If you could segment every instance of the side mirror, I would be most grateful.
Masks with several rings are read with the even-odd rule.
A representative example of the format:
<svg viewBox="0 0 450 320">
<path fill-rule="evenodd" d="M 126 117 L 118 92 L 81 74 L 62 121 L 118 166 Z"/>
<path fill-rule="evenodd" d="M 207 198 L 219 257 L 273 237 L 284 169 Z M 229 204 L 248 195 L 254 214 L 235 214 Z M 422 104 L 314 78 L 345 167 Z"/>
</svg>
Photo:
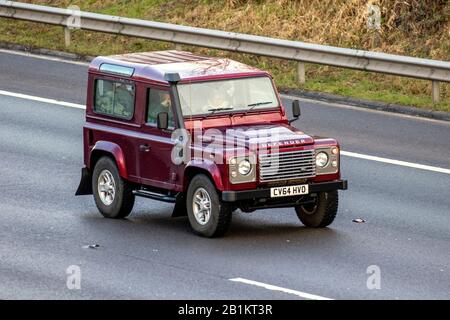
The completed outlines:
<svg viewBox="0 0 450 320">
<path fill-rule="evenodd" d="M 289 123 L 291 123 L 299 118 L 301 114 L 300 105 L 300 104 L 299 100 L 294 100 L 292 103 L 292 112 L 294 119 L 290 120 L 289 119 Z"/>
<path fill-rule="evenodd" d="M 166 112 L 161 112 L 157 114 L 157 128 L 161 130 L 166 130 L 168 127 L 168 113 Z"/>
<path fill-rule="evenodd" d="M 299 100 L 294 100 L 292 103 L 292 109 L 293 117 L 295 118 L 299 118 L 301 114 L 300 105 L 300 104 Z"/>
</svg>

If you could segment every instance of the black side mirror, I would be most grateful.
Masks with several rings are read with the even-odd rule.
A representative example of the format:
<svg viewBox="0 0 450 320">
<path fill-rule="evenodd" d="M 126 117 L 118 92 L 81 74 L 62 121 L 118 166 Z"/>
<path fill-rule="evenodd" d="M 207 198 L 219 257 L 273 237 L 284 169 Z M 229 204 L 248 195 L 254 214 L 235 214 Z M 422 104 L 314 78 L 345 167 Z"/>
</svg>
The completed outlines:
<svg viewBox="0 0 450 320">
<path fill-rule="evenodd" d="M 161 112 L 157 114 L 157 128 L 161 130 L 166 130 L 168 127 L 168 113 L 166 112 Z"/>
<path fill-rule="evenodd" d="M 295 118 L 299 118 L 301 114 L 300 105 L 300 104 L 299 100 L 294 100 L 292 103 L 292 107 L 293 117 Z"/>
<path fill-rule="evenodd" d="M 289 124 L 290 123 L 298 119 L 300 116 L 301 115 L 300 104 L 299 100 L 294 100 L 292 103 L 292 112 L 294 119 L 290 120 L 289 119 Z"/>
</svg>

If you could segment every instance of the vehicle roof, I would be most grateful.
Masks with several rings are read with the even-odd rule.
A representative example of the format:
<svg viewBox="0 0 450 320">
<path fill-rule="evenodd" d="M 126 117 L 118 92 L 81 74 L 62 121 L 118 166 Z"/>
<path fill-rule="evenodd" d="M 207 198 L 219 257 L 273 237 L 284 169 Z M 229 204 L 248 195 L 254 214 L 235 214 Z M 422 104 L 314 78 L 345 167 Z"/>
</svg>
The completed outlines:
<svg viewBox="0 0 450 320">
<path fill-rule="evenodd" d="M 134 68 L 134 72 L 131 78 L 136 79 L 147 79 L 167 83 L 163 76 L 167 73 L 178 73 L 182 81 L 186 79 L 194 80 L 208 78 L 226 78 L 232 76 L 236 76 L 240 74 L 249 76 L 254 75 L 268 75 L 267 72 L 227 58 L 211 57 L 197 55 L 190 52 L 173 50 L 163 51 L 145 52 L 106 56 L 101 56 L 94 59 L 90 65 L 90 70 L 103 72 L 99 69 L 104 63 Z"/>
</svg>

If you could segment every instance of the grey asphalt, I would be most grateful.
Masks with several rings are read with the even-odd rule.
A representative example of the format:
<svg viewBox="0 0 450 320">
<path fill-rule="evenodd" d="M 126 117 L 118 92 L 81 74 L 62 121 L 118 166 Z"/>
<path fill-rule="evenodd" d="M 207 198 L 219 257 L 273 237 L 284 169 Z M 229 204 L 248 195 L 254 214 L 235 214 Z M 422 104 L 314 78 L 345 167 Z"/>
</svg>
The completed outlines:
<svg viewBox="0 0 450 320">
<path fill-rule="evenodd" d="M 91 197 L 74 197 L 82 164 L 82 128 L 85 111 L 0 95 L 0 299 L 32 298 L 81 299 L 137 298 L 142 299 L 296 299 L 296 296 L 227 280 L 239 277 L 335 299 L 450 299 L 450 175 L 347 157 L 342 158 L 343 176 L 350 181 L 350 189 L 340 193 L 340 208 L 335 222 L 328 228 L 320 230 L 307 229 L 301 225 L 292 209 L 263 210 L 248 214 L 237 212 L 227 237 L 217 239 L 203 239 L 192 234 L 186 218 L 170 218 L 171 205 L 139 198 L 132 215 L 126 220 L 108 220 L 100 216 Z M 295 124 L 309 133 L 334 136 L 339 139 L 345 150 L 418 163 L 450 168 L 450 124 L 330 106 L 322 103 L 302 102 L 303 117 Z M 0 53 L 0 89 L 78 103 L 85 102 L 86 67 L 82 66 Z M 66 285 L 66 270 L 71 265 L 79 265 L 82 273 L 81 290 L 69 290 Z M 365 284 L 369 276 L 365 271 L 372 265 L 380 266 L 381 273 L 381 289 L 369 290 Z M 98 249 L 84 249 L 89 244 L 100 244 Z M 351 221 L 361 217 L 367 222 L 358 224 Z"/>
</svg>

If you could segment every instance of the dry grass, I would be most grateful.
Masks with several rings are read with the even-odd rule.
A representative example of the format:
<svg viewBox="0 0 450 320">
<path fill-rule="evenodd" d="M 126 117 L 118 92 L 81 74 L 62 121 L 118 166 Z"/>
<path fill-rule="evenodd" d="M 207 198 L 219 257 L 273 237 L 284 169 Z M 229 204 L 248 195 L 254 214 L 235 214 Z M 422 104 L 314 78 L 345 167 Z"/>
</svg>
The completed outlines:
<svg viewBox="0 0 450 320">
<path fill-rule="evenodd" d="M 27 2 L 64 7 L 75 4 L 85 10 L 173 23 L 317 43 L 344 47 L 378 51 L 450 61 L 450 3 L 446 0 L 300 0 L 296 1 L 282 0 L 227 0 L 223 1 L 207 0 L 134 0 L 128 1 L 112 0 L 96 1 L 39 0 Z M 450 85 L 443 85 L 442 96 L 444 103 L 433 105 L 430 98 L 430 84 L 425 81 L 312 65 L 308 65 L 306 85 L 296 85 L 295 64 L 291 62 L 197 48 L 188 48 L 198 52 L 229 56 L 270 70 L 281 87 L 298 87 L 371 99 L 450 111 Z M 168 48 L 172 45 L 158 42 L 114 36 L 78 30 L 74 36 L 73 45 L 66 50 L 93 55 Z M 60 28 L 4 20 L 0 21 L 0 40 L 64 50 L 63 36 Z M 367 28 L 367 3 L 380 6 L 382 15 L 381 30 L 375 31 Z"/>
</svg>

